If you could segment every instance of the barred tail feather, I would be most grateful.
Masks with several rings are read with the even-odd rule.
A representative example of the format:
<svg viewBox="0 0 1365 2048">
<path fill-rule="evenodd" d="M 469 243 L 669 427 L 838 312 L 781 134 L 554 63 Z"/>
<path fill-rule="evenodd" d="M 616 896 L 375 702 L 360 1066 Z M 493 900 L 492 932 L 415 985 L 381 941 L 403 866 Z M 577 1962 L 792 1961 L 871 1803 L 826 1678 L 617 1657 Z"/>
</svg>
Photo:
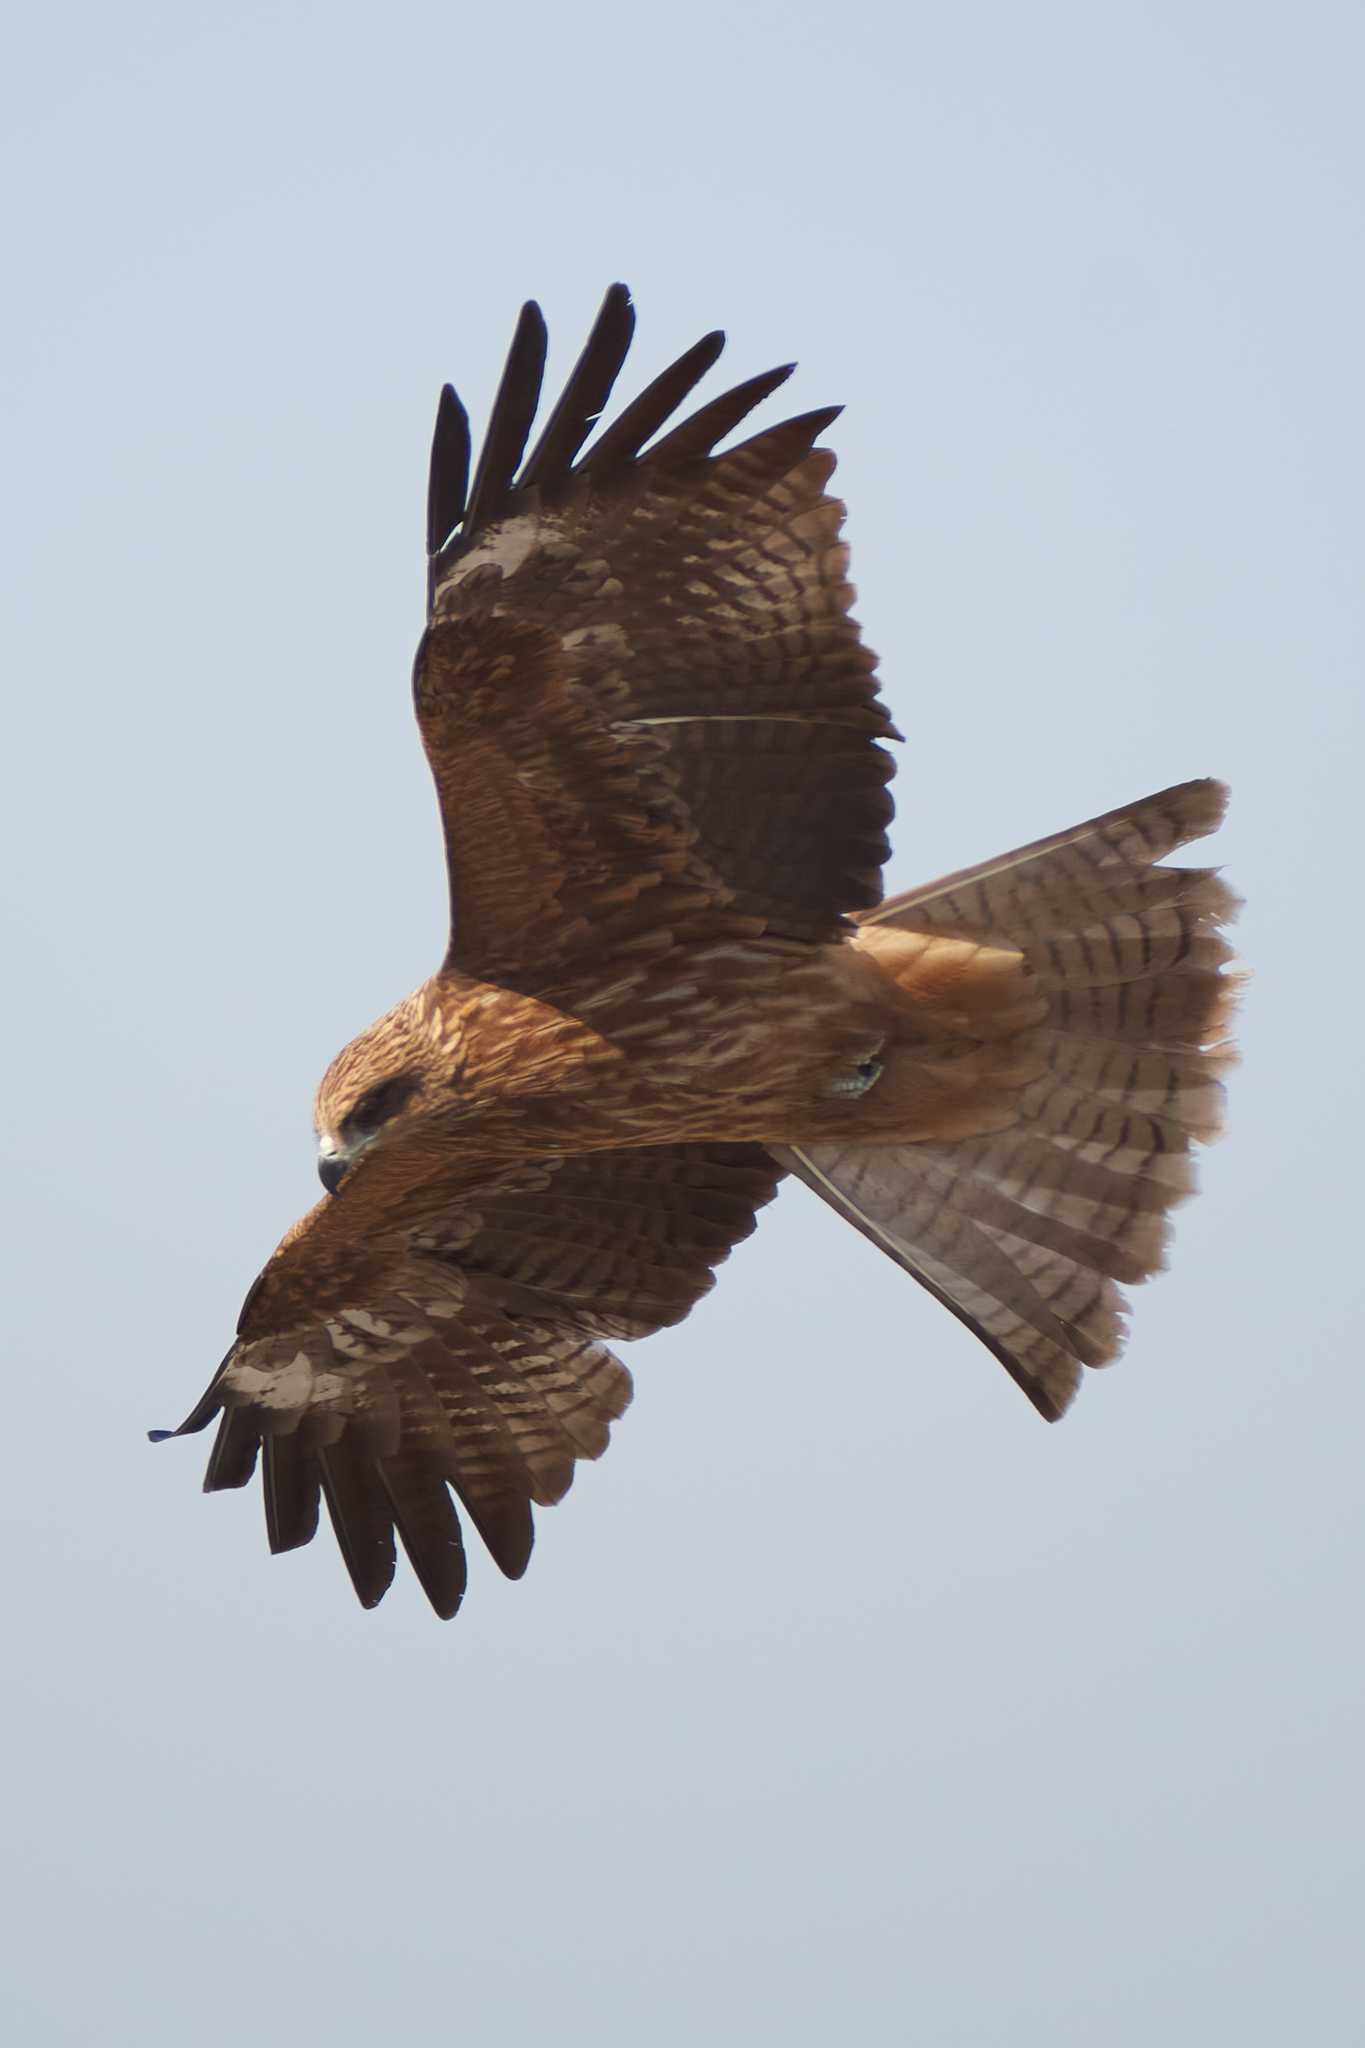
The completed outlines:
<svg viewBox="0 0 1365 2048">
<path fill-rule="evenodd" d="M 1047 1004 L 1046 1016 L 1018 1037 L 1039 1056 L 1040 1071 L 1018 1091 L 1016 1122 L 988 1135 L 899 1146 L 818 1144 L 781 1151 L 778 1159 L 898 1262 L 978 1335 L 1048 1419 L 1058 1418 L 1075 1394 L 1083 1367 L 1110 1363 L 1124 1345 L 1127 1305 L 1117 1283 L 1140 1281 L 1164 1265 L 1169 1210 L 1194 1189 L 1191 1146 L 1216 1134 L 1222 1115 L 1221 1075 L 1234 1056 L 1226 1036 L 1236 984 L 1222 927 L 1236 913 L 1236 899 L 1214 872 L 1159 865 L 1174 848 L 1216 828 L 1227 797 L 1218 782 L 1199 781 L 1176 788 L 879 905 L 861 923 L 1000 947 L 1023 955 Z"/>
</svg>

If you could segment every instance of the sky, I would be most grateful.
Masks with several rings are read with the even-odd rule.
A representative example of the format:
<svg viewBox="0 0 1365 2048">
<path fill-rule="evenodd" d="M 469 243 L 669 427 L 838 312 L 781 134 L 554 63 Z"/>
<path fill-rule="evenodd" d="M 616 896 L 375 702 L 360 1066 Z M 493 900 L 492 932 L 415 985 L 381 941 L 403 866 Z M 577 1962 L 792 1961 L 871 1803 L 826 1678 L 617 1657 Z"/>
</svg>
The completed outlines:
<svg viewBox="0 0 1365 2048">
<path fill-rule="evenodd" d="M 17 21 L 0 90 L 11 312 L 5 329 L 6 961 L 6 1733 L 0 1965 L 24 2048 L 452 2039 L 680 2048 L 699 2039 L 972 2048 L 1360 2040 L 1362 1645 L 1359 808 L 1362 751 L 1360 106 L 1365 20 L 1356 6 L 1247 0 L 635 6 L 77 5 Z M 709 327 L 726 326 L 734 378 L 798 357 L 794 405 L 845 402 L 837 446 L 864 628 L 904 733 L 891 886 L 907 886 L 1195 774 L 1225 776 L 1235 801 L 1214 853 L 1245 898 L 1244 1062 L 1167 1275 L 1140 1291 L 1129 1353 L 1050 1431 L 966 1330 L 801 1189 L 787 1188 L 684 1326 L 629 1351 L 637 1402 L 541 1532 L 528 1578 L 512 1586 L 480 1555 L 461 1616 L 438 1624 L 408 1574 L 365 1615 L 329 1541 L 272 1561 L 256 1493 L 200 1498 L 203 1440 L 151 1449 L 145 1429 L 179 1422 L 218 1363 L 247 1286 L 284 1227 L 315 1198 L 311 1090 L 335 1049 L 436 965 L 446 917 L 435 811 L 409 711 L 429 421 L 445 377 L 482 416 L 521 300 L 542 300 L 560 374 L 615 277 L 640 313 L 627 394 Z"/>
</svg>

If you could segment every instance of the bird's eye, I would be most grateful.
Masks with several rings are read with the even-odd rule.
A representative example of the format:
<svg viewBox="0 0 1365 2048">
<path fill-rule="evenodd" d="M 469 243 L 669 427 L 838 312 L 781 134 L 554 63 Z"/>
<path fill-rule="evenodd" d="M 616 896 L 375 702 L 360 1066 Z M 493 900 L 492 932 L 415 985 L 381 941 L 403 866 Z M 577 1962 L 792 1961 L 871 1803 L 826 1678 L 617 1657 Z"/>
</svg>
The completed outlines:
<svg viewBox="0 0 1365 2048">
<path fill-rule="evenodd" d="M 367 1090 L 343 1121 L 342 1130 L 369 1134 L 376 1130 L 398 1113 L 416 1092 L 418 1083 L 412 1075 L 401 1075 L 391 1077 Z"/>
</svg>

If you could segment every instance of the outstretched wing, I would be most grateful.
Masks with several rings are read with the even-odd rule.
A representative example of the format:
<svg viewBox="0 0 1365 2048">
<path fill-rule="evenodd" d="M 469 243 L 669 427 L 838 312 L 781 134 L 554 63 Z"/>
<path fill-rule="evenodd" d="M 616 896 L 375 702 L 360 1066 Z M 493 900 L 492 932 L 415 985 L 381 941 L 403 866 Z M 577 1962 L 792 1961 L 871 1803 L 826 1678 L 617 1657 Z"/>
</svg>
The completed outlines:
<svg viewBox="0 0 1365 2048">
<path fill-rule="evenodd" d="M 357 1595 L 368 1608 L 381 1599 L 395 1572 L 395 1532 L 437 1613 L 452 1616 L 464 1595 L 466 1565 L 455 1495 L 506 1575 L 523 1573 L 533 1544 L 532 1504 L 550 1505 L 567 1491 L 578 1458 L 599 1456 L 632 1391 L 628 1372 L 597 1339 L 639 1337 L 682 1319 L 712 1283 L 713 1270 L 753 1228 L 756 1210 L 771 1199 L 782 1172 L 758 1146 L 705 1145 L 564 1157 L 485 1174 L 481 1184 L 452 1195 L 448 1175 L 426 1180 L 401 1158 L 362 1160 L 342 1188 L 291 1231 L 247 1297 L 236 1342 L 207 1393 L 177 1434 L 190 1433 L 221 1417 L 204 1485 L 210 1491 L 246 1485 L 261 1462 L 269 1547 L 283 1552 L 312 1540 L 324 1500 Z"/>
<path fill-rule="evenodd" d="M 579 459 L 626 354 L 634 319 L 625 287 L 613 286 L 565 391 L 528 458 L 522 459 L 539 399 L 546 335 L 538 308 L 524 309 L 471 487 L 466 415 L 448 388 L 437 416 L 430 491 L 431 621 L 416 662 L 416 707 L 443 814 L 452 901 L 451 966 L 516 987 L 547 987 L 566 965 L 682 919 L 818 942 L 838 935 L 846 913 L 877 903 L 891 807 L 889 757 L 877 741 L 894 733 L 875 690 L 874 659 L 850 618 L 841 504 L 825 492 L 834 457 L 813 445 L 838 408 L 795 417 L 716 457 L 713 448 L 789 374 L 790 365 L 736 387 L 653 441 L 719 353 L 723 337 L 710 334 L 652 382 Z"/>
</svg>

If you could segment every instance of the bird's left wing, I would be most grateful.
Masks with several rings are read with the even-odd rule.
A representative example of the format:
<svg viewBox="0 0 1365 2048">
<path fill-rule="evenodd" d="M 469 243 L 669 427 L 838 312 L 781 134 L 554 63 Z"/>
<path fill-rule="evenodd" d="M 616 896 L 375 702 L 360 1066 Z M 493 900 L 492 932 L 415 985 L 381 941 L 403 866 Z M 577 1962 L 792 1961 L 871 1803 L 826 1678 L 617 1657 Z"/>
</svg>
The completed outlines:
<svg viewBox="0 0 1365 2048">
<path fill-rule="evenodd" d="M 852 622 L 841 504 L 825 492 L 834 457 L 814 444 L 837 407 L 790 419 L 717 456 L 714 447 L 789 374 L 790 365 L 728 391 L 654 440 L 720 351 L 722 336 L 710 334 L 660 375 L 580 454 L 619 372 L 634 324 L 628 294 L 613 286 L 562 397 L 528 457 L 522 458 L 539 399 L 546 335 L 538 307 L 524 309 L 471 485 L 469 425 L 453 391 L 444 393 L 434 438 L 429 515 L 431 618 L 414 673 L 417 714 L 442 808 L 452 904 L 451 967 L 536 993 L 561 982 L 563 969 L 688 921 L 709 932 L 746 928 L 816 942 L 839 936 L 846 914 L 878 902 L 889 818 L 890 722 L 876 692 L 875 661 Z"/>
<path fill-rule="evenodd" d="M 261 1462 L 269 1547 L 287 1551 L 313 1538 L 323 1500 L 359 1599 L 374 1606 L 394 1576 L 396 1534 L 436 1612 L 452 1616 L 464 1593 L 466 1565 L 454 1493 L 506 1575 L 523 1573 L 533 1544 L 532 1505 L 556 1502 L 570 1485 L 576 1459 L 600 1455 L 632 1392 L 628 1372 L 598 1338 L 643 1336 L 684 1317 L 775 1190 L 782 1171 L 755 1145 L 693 1145 L 585 1155 L 484 1171 L 477 1185 L 452 1186 L 448 1161 L 428 1178 L 410 1152 L 361 1160 L 336 1196 L 318 1206 L 289 1233 L 247 1297 L 236 1343 L 179 1435 L 221 1418 L 204 1488 L 243 1487 Z"/>
</svg>

